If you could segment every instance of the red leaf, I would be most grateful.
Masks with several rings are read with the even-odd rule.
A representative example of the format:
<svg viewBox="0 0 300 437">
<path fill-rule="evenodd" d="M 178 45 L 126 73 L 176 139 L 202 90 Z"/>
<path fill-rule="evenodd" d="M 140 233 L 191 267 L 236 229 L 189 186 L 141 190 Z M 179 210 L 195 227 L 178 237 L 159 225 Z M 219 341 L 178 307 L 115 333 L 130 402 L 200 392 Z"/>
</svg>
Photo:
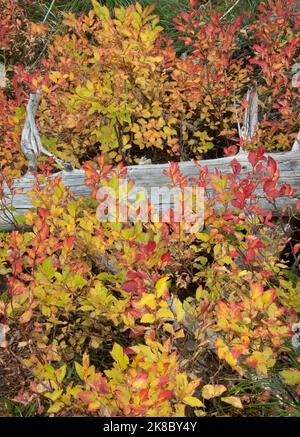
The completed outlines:
<svg viewBox="0 0 300 437">
<path fill-rule="evenodd" d="M 148 397 L 149 392 L 149 388 L 145 388 L 145 389 L 140 390 L 139 394 L 140 400 L 141 401 L 146 401 Z"/>
<path fill-rule="evenodd" d="M 134 292 L 137 288 L 137 282 L 134 280 L 128 280 L 124 282 L 122 286 L 122 289 L 127 292 Z"/>
<path fill-rule="evenodd" d="M 172 258 L 170 254 L 168 253 L 166 253 L 161 256 L 161 261 L 163 262 L 167 262 L 171 261 Z"/>
<path fill-rule="evenodd" d="M 256 152 L 252 151 L 250 153 L 249 151 L 248 159 L 250 163 L 253 166 L 251 167 L 255 167 L 255 165 L 256 165 L 258 161 Z"/>
<path fill-rule="evenodd" d="M 153 241 L 149 241 L 147 245 L 146 246 L 146 251 L 148 254 L 154 252 L 156 248 L 156 243 Z"/>
<path fill-rule="evenodd" d="M 172 398 L 173 392 L 170 390 L 162 390 L 159 394 L 159 400 L 162 402 L 168 400 L 170 400 Z"/>
<path fill-rule="evenodd" d="M 100 374 L 95 378 L 95 379 L 92 384 L 90 384 L 97 392 L 98 393 L 102 394 L 106 394 L 110 393 L 110 388 L 105 378 Z"/>
<path fill-rule="evenodd" d="M 300 243 L 298 243 L 294 246 L 293 251 L 294 255 L 295 255 L 299 252 L 300 248 Z"/>
<path fill-rule="evenodd" d="M 183 12 L 181 15 L 182 19 L 187 22 L 189 22 L 190 16 L 187 12 Z"/>
<path fill-rule="evenodd" d="M 50 213 L 49 211 L 44 208 L 40 207 L 38 207 L 38 212 L 40 216 L 44 219 L 48 217 Z"/>
<path fill-rule="evenodd" d="M 233 159 L 230 164 L 232 168 L 232 170 L 234 174 L 234 175 L 238 175 L 240 173 L 241 169 L 242 168 L 240 163 L 235 159 Z"/>
<path fill-rule="evenodd" d="M 272 178 L 274 181 L 279 179 L 279 174 L 276 161 L 271 157 L 268 157 L 268 160 L 267 167 L 271 174 Z"/>
<path fill-rule="evenodd" d="M 72 249 L 73 248 L 76 237 L 75 236 L 71 236 L 67 238 L 65 242 L 66 246 L 70 249 Z"/>
<path fill-rule="evenodd" d="M 44 222 L 39 230 L 39 236 L 41 240 L 45 240 L 49 235 L 49 227 L 46 222 Z"/>
</svg>

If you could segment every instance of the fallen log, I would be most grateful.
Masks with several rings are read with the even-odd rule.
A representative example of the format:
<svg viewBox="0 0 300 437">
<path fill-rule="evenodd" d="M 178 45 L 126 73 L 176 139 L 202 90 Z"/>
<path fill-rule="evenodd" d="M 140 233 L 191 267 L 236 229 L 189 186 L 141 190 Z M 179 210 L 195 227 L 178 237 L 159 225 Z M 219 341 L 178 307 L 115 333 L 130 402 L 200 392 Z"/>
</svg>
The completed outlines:
<svg viewBox="0 0 300 437">
<path fill-rule="evenodd" d="M 169 186 L 170 182 L 169 178 L 162 173 L 170 168 L 168 164 L 144 164 L 146 165 L 127 166 L 127 179 L 132 179 L 135 183 L 135 187 L 129 197 L 129 201 L 134 201 L 135 195 L 141 189 L 145 189 L 150 197 L 151 188 L 156 187 L 160 188 Z M 297 149 L 289 152 L 275 153 L 269 154 L 277 163 L 280 174 L 279 183 L 288 183 L 294 188 L 300 191 L 300 153 Z M 32 208 L 32 203 L 31 198 L 27 195 L 32 189 L 35 179 L 32 174 L 28 173 L 23 177 L 14 181 L 14 188 L 18 189 L 22 189 L 22 193 L 17 194 L 11 199 L 7 198 L 15 209 L 13 215 L 21 215 Z M 85 185 L 85 174 L 83 170 L 74 169 L 70 171 L 64 170 L 52 176 L 60 176 L 64 185 L 67 187 L 77 196 L 89 197 L 91 192 L 90 188 Z M 231 164 L 233 157 L 227 157 L 225 158 L 199 161 L 202 166 L 206 166 L 210 173 L 216 169 L 225 174 L 232 173 Z M 180 170 L 188 179 L 197 178 L 199 171 L 194 161 L 179 163 Z M 292 209 L 295 205 L 296 201 L 300 197 L 298 192 L 291 198 L 283 197 L 277 200 L 277 205 L 280 211 L 288 204 Z M 240 153 L 234 157 L 242 165 L 241 176 L 246 175 L 251 168 L 246 153 Z M 167 205 L 164 205 L 164 196 L 158 196 L 154 199 L 152 195 L 151 199 L 154 207 L 160 210 L 165 210 L 171 206 L 166 198 Z M 257 197 L 260 198 L 259 203 L 260 207 L 272 210 L 275 215 L 279 212 L 275 211 L 271 204 L 267 204 L 263 197 L 263 193 L 257 191 Z M 12 229 L 12 223 L 0 214 L 0 230 L 5 231 Z M 209 196 L 209 189 L 207 193 Z"/>
</svg>

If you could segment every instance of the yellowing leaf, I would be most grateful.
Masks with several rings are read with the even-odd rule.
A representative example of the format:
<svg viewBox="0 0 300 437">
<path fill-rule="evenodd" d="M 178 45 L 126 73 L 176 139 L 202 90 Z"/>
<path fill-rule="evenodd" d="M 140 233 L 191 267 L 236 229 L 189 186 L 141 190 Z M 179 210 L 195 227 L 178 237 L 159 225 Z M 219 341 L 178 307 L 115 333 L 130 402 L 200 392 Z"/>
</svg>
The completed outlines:
<svg viewBox="0 0 300 437">
<path fill-rule="evenodd" d="M 164 294 L 168 289 L 168 284 L 169 276 L 166 276 L 161 278 L 156 282 L 155 286 L 156 292 L 157 297 L 162 297 Z"/>
<path fill-rule="evenodd" d="M 233 261 L 231 257 L 227 255 L 227 256 L 222 257 L 219 261 L 221 263 L 225 264 L 229 264 L 229 265 L 233 263 Z"/>
<path fill-rule="evenodd" d="M 185 312 L 184 312 L 182 303 L 181 302 L 176 296 L 173 300 L 173 305 L 175 310 L 176 316 L 177 321 L 180 322 L 183 320 Z"/>
<path fill-rule="evenodd" d="M 153 314 L 149 313 L 145 314 L 144 314 L 141 319 L 141 323 L 153 323 L 155 320 L 155 318 Z"/>
<path fill-rule="evenodd" d="M 206 384 L 202 389 L 202 394 L 203 398 L 208 400 L 213 398 L 216 397 L 220 396 L 227 390 L 226 386 L 222 385 L 216 385 Z"/>
<path fill-rule="evenodd" d="M 57 400 L 62 394 L 63 393 L 63 389 L 58 389 L 60 390 L 56 390 L 52 392 L 47 392 L 46 391 L 45 396 L 53 401 L 53 402 Z"/>
<path fill-rule="evenodd" d="M 111 17 L 110 16 L 109 10 L 107 7 L 103 6 L 100 5 L 98 1 L 94 0 L 92 0 L 92 4 L 96 14 L 99 18 L 101 18 L 103 17 L 107 19 Z"/>
<path fill-rule="evenodd" d="M 205 233 L 196 233 L 196 235 L 197 239 L 198 239 L 205 242 L 209 241 L 211 237 L 210 236 L 209 234 Z"/>
<path fill-rule="evenodd" d="M 194 407 L 204 407 L 204 405 L 198 398 L 191 396 L 186 396 L 183 400 L 183 402 L 187 405 Z"/>
<path fill-rule="evenodd" d="M 83 380 L 84 378 L 84 370 L 82 365 L 77 362 L 75 362 L 75 368 L 77 373 L 79 377 L 79 378 Z"/>
<path fill-rule="evenodd" d="M 94 93 L 94 88 L 93 81 L 92 83 L 89 79 L 86 84 L 87 89 L 92 93 Z"/>
<path fill-rule="evenodd" d="M 149 294 L 144 294 L 140 301 L 138 302 L 138 306 L 141 307 L 147 306 L 151 309 L 154 310 L 156 307 L 156 298 L 154 294 L 147 293 Z"/>
<path fill-rule="evenodd" d="M 239 409 L 243 409 L 243 406 L 240 398 L 233 396 L 230 396 L 226 397 L 221 397 L 221 399 L 222 401 L 231 405 Z"/>
<path fill-rule="evenodd" d="M 269 368 L 273 367 L 276 361 L 273 357 L 273 352 L 271 348 L 270 347 L 266 347 L 263 351 L 263 352 L 258 351 L 254 351 L 247 359 L 246 361 L 249 366 L 257 369 L 258 371 L 264 375 L 267 375 L 268 371 Z"/>
<path fill-rule="evenodd" d="M 157 318 L 165 318 L 173 320 L 174 318 L 174 316 L 171 310 L 167 308 L 162 308 L 158 310 L 157 314 Z"/>
<path fill-rule="evenodd" d="M 300 384 L 300 370 L 291 368 L 291 369 L 284 370 L 280 372 L 280 374 L 286 384 L 291 385 L 293 385 Z"/>
<path fill-rule="evenodd" d="M 67 367 L 68 366 L 64 365 L 54 372 L 56 373 L 57 381 L 61 383 L 64 379 L 66 374 L 67 368 Z"/>
<path fill-rule="evenodd" d="M 32 315 L 32 309 L 30 308 L 26 311 L 25 311 L 19 319 L 19 323 L 24 324 L 30 321 L 32 317 L 33 313 Z"/>
<path fill-rule="evenodd" d="M 121 370 L 125 370 L 127 367 L 129 363 L 129 359 L 127 355 L 125 355 L 122 347 L 116 343 L 115 343 L 112 350 L 111 354 L 113 358 L 119 366 Z"/>
</svg>

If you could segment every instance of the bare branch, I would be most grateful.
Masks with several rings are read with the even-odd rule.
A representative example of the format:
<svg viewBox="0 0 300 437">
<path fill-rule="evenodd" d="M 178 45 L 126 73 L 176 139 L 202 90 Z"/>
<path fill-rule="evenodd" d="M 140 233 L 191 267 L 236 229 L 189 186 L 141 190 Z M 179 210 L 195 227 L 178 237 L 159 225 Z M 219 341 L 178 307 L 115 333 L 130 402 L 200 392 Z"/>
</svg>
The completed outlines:
<svg viewBox="0 0 300 437">
<path fill-rule="evenodd" d="M 35 119 L 36 114 L 38 106 L 40 101 L 41 95 L 40 89 L 36 94 L 30 94 L 29 101 L 27 105 L 27 115 L 21 137 L 21 149 L 23 153 L 29 162 L 28 169 L 29 172 L 36 171 L 37 165 L 37 161 L 40 155 L 44 155 L 53 158 L 58 165 L 66 170 L 72 170 L 71 162 L 64 162 L 59 159 L 49 151 L 43 147 L 41 140 L 40 135 L 36 126 Z"/>
</svg>

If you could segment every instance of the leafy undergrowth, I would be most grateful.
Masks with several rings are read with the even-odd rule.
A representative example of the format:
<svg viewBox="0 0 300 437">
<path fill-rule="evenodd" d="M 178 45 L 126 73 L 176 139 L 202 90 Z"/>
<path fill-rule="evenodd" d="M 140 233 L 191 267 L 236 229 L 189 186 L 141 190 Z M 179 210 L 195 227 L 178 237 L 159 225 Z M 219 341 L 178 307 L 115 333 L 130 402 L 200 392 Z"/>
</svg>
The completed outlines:
<svg viewBox="0 0 300 437">
<path fill-rule="evenodd" d="M 251 150 L 263 144 L 266 150 L 288 150 L 295 139 L 299 123 L 298 75 L 295 68 L 299 62 L 299 13 L 294 0 L 264 2 L 242 16 L 223 15 L 219 10 L 204 8 L 196 1 L 186 2 L 184 10 L 176 15 L 173 24 L 177 30 L 172 39 L 155 12 L 155 4 L 143 8 L 139 3 L 113 9 L 101 5 L 96 0 L 92 0 L 93 8 L 86 14 L 79 17 L 73 12 L 66 14 L 62 25 L 53 30 L 50 24 L 31 21 L 19 2 L 1 0 L 0 62 L 4 64 L 5 74 L 0 83 L 1 134 L 0 165 L 19 174 L 25 171 L 26 165 L 19 149 L 20 136 L 25 116 L 25 107 L 30 91 L 43 90 L 43 96 L 37 116 L 43 144 L 61 159 L 70 160 L 74 166 L 80 166 L 87 160 L 96 159 L 99 154 L 105 154 L 110 162 L 138 163 L 144 155 L 156 162 L 160 162 L 221 157 L 236 152 L 240 144 L 236 120 L 241 118 L 246 103 L 242 100 L 248 88 L 256 80 L 260 102 L 260 122 L 256 137 L 247 147 Z M 178 43 L 184 46 L 184 53 L 178 53 Z"/>
<path fill-rule="evenodd" d="M 271 213 L 258 207 L 254 195 L 260 190 L 262 198 L 275 208 L 278 200 L 284 196 L 288 204 L 295 191 L 287 184 L 278 185 L 279 174 L 275 161 L 260 149 L 248 156 L 252 170 L 243 176 L 238 161 L 232 161 L 232 174 L 209 173 L 206 168 L 199 165 L 199 175 L 193 183 L 205 189 L 205 228 L 200 232 L 187 232 L 191 224 L 188 220 L 177 222 L 175 212 L 170 224 L 139 221 L 139 214 L 150 206 L 139 197 L 129 208 L 129 214 L 137 214 L 135 222 L 101 221 L 96 217 L 110 206 L 106 197 L 98 194 L 99 185 L 115 190 L 118 208 L 118 187 L 125 174 L 122 164 L 115 168 L 105 163 L 104 156 L 98 159 L 98 174 L 94 162 L 85 163 L 86 182 L 92 190 L 92 199 L 75 198 L 62 184 L 59 177 L 49 179 L 38 175 L 31 197 L 35 208 L 26 215 L 25 224 L 33 229 L 24 233 L 17 230 L 1 236 L 0 273 L 7 277 L 7 289 L 1 294 L 0 315 L 6 338 L 2 343 L 1 356 L 7 398 L 3 402 L 3 411 L 7 414 L 26 415 L 34 414 L 119 416 L 248 415 L 299 415 L 300 368 L 298 326 L 300 281 L 278 257 L 287 240 L 279 223 L 273 224 Z M 172 186 L 184 190 L 188 182 L 180 172 L 177 163 L 172 163 L 167 173 Z M 299 250 L 299 244 L 294 248 L 295 256 Z"/>
<path fill-rule="evenodd" d="M 36 119 L 44 145 L 63 159 L 70 159 L 75 166 L 83 166 L 92 195 L 90 199 L 76 198 L 64 187 L 59 177 L 47 178 L 53 170 L 49 163 L 42 162 L 31 194 L 34 207 L 24 218 L 14 217 L 14 232 L 0 234 L 0 415 L 15 416 L 55 415 L 128 416 L 212 416 L 299 415 L 300 378 L 299 333 L 300 293 L 299 264 L 300 242 L 289 233 L 290 226 L 299 227 L 300 201 L 295 204 L 295 191 L 288 184 L 279 185 L 279 172 L 275 161 L 262 150 L 287 150 L 294 141 L 299 122 L 298 85 L 292 83 L 293 66 L 299 59 L 299 13 L 294 0 L 262 2 L 249 16 L 237 17 L 236 11 L 223 17 L 224 7 L 218 4 L 217 12 L 200 6 L 198 1 L 190 0 L 169 28 L 174 39 L 162 28 L 153 6 L 130 5 L 126 8 L 109 9 L 96 1 L 82 3 L 66 2 L 73 10 L 84 8 L 86 15 L 67 14 L 61 26 L 54 22 L 64 2 L 57 2 L 47 23 L 39 23 L 29 15 L 34 1 L 0 0 L 0 213 L 11 217 L 4 198 L 4 184 L 14 192 L 13 179 L 26 171 L 26 163 L 19 146 L 29 93 L 42 87 L 43 95 Z M 210 172 L 198 161 L 199 175 L 192 183 L 205 191 L 204 228 L 191 232 L 188 216 L 180 222 L 174 210 L 166 221 L 142 220 L 142 214 L 153 211 L 142 195 L 127 209 L 134 220 L 98 220 L 111 206 L 106 196 L 98 193 L 99 186 L 113 190 L 117 207 L 123 205 L 117 190 L 126 172 L 122 164 L 135 163 L 145 156 L 159 162 L 216 157 L 235 153 L 239 144 L 237 122 L 246 104 L 236 107 L 254 79 L 257 83 L 260 100 L 260 126 L 252 144 L 246 144 L 251 171 L 246 175 L 237 160 L 232 161 L 232 175 Z M 173 161 L 166 173 L 172 187 L 183 191 L 189 183 Z M 41 0 L 36 15 L 46 16 L 49 4 Z M 285 218 L 273 218 L 270 210 L 280 211 Z"/>
</svg>

